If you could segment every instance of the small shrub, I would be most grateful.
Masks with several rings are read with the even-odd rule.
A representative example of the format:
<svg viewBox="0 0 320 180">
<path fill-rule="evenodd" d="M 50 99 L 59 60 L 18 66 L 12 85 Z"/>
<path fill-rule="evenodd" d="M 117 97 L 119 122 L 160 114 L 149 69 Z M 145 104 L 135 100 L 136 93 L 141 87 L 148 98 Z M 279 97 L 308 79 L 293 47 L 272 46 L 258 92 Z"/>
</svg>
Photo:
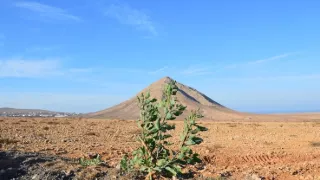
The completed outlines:
<svg viewBox="0 0 320 180">
<path fill-rule="evenodd" d="M 233 123 L 228 123 L 228 126 L 231 127 L 237 127 L 237 124 Z"/>
<path fill-rule="evenodd" d="M 88 166 L 95 166 L 100 164 L 104 162 L 102 161 L 100 155 L 97 155 L 96 158 L 90 159 L 82 158 L 81 157 L 79 161 L 80 165 L 85 166 L 85 167 Z"/>
<path fill-rule="evenodd" d="M 196 136 L 199 132 L 208 130 L 206 128 L 201 126 L 196 123 L 196 120 L 203 117 L 199 111 L 191 111 L 191 114 L 185 118 L 183 131 L 180 137 L 180 143 L 177 145 L 179 150 L 175 150 L 170 146 L 174 145 L 168 140 L 171 136 L 168 132 L 175 129 L 175 126 L 168 124 L 168 121 L 174 120 L 183 113 L 186 107 L 178 103 L 175 96 L 178 90 L 175 81 L 170 81 L 165 87 L 163 91 L 163 96 L 161 101 L 157 103 L 157 99 L 151 99 L 149 91 L 145 96 L 143 93 L 137 97 L 138 99 L 140 111 L 140 117 L 137 121 L 140 132 L 138 139 L 141 145 L 139 148 L 132 153 L 132 157 L 124 156 L 120 163 L 121 170 L 125 172 L 139 171 L 146 175 L 146 179 L 153 179 L 154 176 L 175 177 L 182 175 L 182 169 L 188 165 L 192 165 L 201 161 L 199 158 L 199 154 L 193 152 L 190 147 L 199 144 L 203 141 L 201 138 Z"/>
<path fill-rule="evenodd" d="M 49 127 L 45 127 L 42 129 L 46 130 L 49 130 Z"/>
<path fill-rule="evenodd" d="M 93 136 L 98 136 L 98 134 L 93 132 L 89 132 L 84 135 Z"/>
<path fill-rule="evenodd" d="M 314 147 L 320 147 L 320 142 L 311 142 L 310 145 Z"/>
<path fill-rule="evenodd" d="M 48 121 L 50 122 L 47 122 L 47 124 L 52 125 L 57 125 L 61 123 L 53 121 L 52 121 Z"/>
<path fill-rule="evenodd" d="M 0 144 L 14 144 L 18 142 L 20 141 L 16 140 L 5 138 L 1 138 L 0 140 Z"/>
</svg>

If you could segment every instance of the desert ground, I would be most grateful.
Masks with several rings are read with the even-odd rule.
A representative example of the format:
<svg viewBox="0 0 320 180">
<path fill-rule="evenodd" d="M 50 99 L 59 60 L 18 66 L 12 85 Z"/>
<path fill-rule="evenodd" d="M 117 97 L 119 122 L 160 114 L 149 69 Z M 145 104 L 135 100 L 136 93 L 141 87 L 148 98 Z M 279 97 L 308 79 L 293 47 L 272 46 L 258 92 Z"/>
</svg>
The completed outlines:
<svg viewBox="0 0 320 180">
<path fill-rule="evenodd" d="M 271 179 L 320 179 L 320 114 L 297 114 L 296 116 L 306 121 L 304 122 L 286 122 L 286 115 L 279 115 L 278 118 L 282 117 L 284 121 L 270 122 L 252 122 L 248 121 L 224 122 L 200 121 L 202 125 L 208 127 L 209 131 L 199 134 L 204 138 L 204 142 L 193 149 L 200 154 L 203 161 L 203 166 L 196 172 L 206 177 L 225 177 L 228 179 L 246 179 L 250 178 Z M 121 120 L 90 119 L 72 118 L 9 118 L 1 117 L 0 122 L 0 151 L 38 152 L 45 154 L 77 159 L 75 158 L 86 157 L 90 154 L 98 153 L 109 167 L 116 167 L 124 154 L 132 151 L 138 145 L 135 140 L 135 136 L 139 133 L 135 121 Z M 102 169 L 92 168 L 84 174 L 78 176 L 87 179 L 94 177 L 94 173 L 101 173 Z M 178 134 L 182 129 L 182 121 L 175 121 L 177 131 L 173 135 L 173 142 L 178 140 Z M 60 165 L 56 167 L 68 172 L 74 167 Z"/>
</svg>

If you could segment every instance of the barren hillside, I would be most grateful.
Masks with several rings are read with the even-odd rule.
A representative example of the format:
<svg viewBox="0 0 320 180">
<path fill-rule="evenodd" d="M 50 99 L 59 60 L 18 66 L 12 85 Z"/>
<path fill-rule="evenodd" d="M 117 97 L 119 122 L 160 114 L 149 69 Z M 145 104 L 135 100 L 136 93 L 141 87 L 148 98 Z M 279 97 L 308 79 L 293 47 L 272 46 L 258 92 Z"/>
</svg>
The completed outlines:
<svg viewBox="0 0 320 180">
<path fill-rule="evenodd" d="M 244 116 L 243 114 L 232 110 L 216 102 L 200 92 L 195 89 L 182 84 L 177 81 L 177 85 L 179 89 L 177 96 L 178 101 L 187 107 L 187 111 L 185 111 L 182 117 L 188 114 L 189 110 L 201 109 L 206 119 L 214 120 L 215 119 L 236 119 Z M 139 114 L 139 109 L 138 109 L 136 96 L 128 100 L 110 108 L 93 113 L 89 114 L 89 117 L 97 118 L 124 119 L 134 119 L 138 118 Z M 174 81 L 169 77 L 165 77 L 155 82 L 137 94 L 138 95 L 144 92 L 150 91 L 152 97 L 159 99 L 161 98 L 164 85 L 170 81 Z"/>
</svg>

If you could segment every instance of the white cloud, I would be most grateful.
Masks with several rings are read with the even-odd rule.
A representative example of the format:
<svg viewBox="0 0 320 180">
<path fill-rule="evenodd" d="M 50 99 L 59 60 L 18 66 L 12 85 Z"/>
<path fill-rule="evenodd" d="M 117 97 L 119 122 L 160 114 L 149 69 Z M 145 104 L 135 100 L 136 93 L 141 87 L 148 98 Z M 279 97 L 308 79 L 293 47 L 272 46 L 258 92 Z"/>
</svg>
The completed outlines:
<svg viewBox="0 0 320 180">
<path fill-rule="evenodd" d="M 191 76 L 198 75 L 204 75 L 213 73 L 213 70 L 209 67 L 192 66 L 191 66 L 181 71 L 180 73 L 184 75 L 193 75 Z"/>
<path fill-rule="evenodd" d="M 148 32 L 152 35 L 155 36 L 159 35 L 155 27 L 153 22 L 149 16 L 143 12 L 139 10 L 133 8 L 126 4 L 112 4 L 106 9 L 105 14 L 107 16 L 115 19 L 121 23 L 123 24 L 132 26 L 139 30 Z"/>
<path fill-rule="evenodd" d="M 260 64 L 265 63 L 266 63 L 279 60 L 286 58 L 295 54 L 297 54 L 297 52 L 293 52 L 295 53 L 286 53 L 279 55 L 278 55 L 264 59 L 257 60 L 251 61 L 247 61 L 242 63 L 234 64 L 229 64 L 223 67 L 216 71 L 214 72 L 219 72 L 223 70 L 230 69 L 236 69 L 238 68 L 251 66 Z"/>
<path fill-rule="evenodd" d="M 39 60 L 30 60 L 16 59 L 13 59 L 9 60 L 0 60 L 0 77 L 42 77 L 50 75 L 58 75 L 62 73 L 58 71 L 60 65 L 58 60 L 53 59 Z"/>
<path fill-rule="evenodd" d="M 282 59 L 287 57 L 293 54 L 294 53 L 287 53 L 279 55 L 264 59 L 253 61 L 248 62 L 247 64 L 257 64 L 264 63 L 268 62 Z"/>
<path fill-rule="evenodd" d="M 165 70 L 166 70 L 170 67 L 165 66 L 163 67 L 158 69 L 154 71 L 150 71 L 149 74 L 157 74 L 165 72 Z"/>
<path fill-rule="evenodd" d="M 25 1 L 21 1 L 23 2 L 18 2 L 14 4 L 17 7 L 26 9 L 37 13 L 41 16 L 47 18 L 49 18 L 59 20 L 66 20 L 81 21 L 81 18 L 77 16 L 73 15 L 69 13 L 65 10 L 61 8 L 56 7 L 35 2 Z"/>
</svg>

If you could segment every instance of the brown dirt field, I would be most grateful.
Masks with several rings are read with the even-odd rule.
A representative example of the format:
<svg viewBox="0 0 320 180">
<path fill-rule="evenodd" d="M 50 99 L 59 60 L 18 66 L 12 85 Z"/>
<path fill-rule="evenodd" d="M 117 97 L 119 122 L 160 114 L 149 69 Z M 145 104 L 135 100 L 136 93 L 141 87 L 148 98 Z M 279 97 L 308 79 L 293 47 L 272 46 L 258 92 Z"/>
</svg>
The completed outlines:
<svg viewBox="0 0 320 180">
<path fill-rule="evenodd" d="M 232 179 L 243 179 L 249 174 L 253 174 L 270 179 L 320 179 L 320 114 L 306 115 L 295 115 L 299 119 L 303 116 L 305 120 L 310 119 L 314 121 L 308 122 L 220 122 L 201 121 L 202 124 L 210 129 L 200 135 L 205 139 L 203 143 L 194 149 L 201 154 L 205 164 L 204 169 L 199 172 L 208 177 L 216 177 L 222 174 L 231 176 Z M 17 150 L 27 152 L 39 152 L 67 157 L 76 158 L 86 156 L 90 153 L 98 153 L 102 155 L 103 159 L 109 165 L 115 167 L 124 154 L 133 150 L 138 145 L 135 141 L 135 135 L 139 132 L 134 121 L 116 120 L 85 119 L 73 118 L 66 119 L 62 118 L 0 118 L 0 150 L 4 151 L 9 150 Z M 177 133 L 182 131 L 182 121 L 176 121 L 177 129 Z M 278 118 L 286 119 L 286 115 L 279 115 Z M 179 138 L 173 138 L 173 142 Z"/>
</svg>

